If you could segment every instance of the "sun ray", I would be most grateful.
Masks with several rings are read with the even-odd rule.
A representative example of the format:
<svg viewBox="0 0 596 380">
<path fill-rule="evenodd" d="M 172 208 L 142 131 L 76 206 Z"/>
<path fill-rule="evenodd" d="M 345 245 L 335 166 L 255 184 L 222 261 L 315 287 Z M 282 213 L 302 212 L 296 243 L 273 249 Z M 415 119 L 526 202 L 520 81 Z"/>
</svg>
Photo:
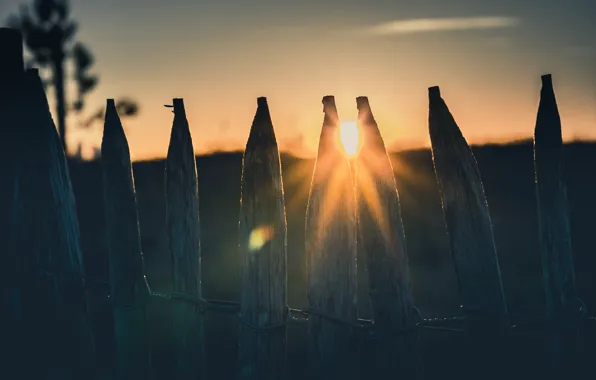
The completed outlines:
<svg viewBox="0 0 596 380">
<path fill-rule="evenodd" d="M 362 135 L 360 129 L 356 121 L 345 121 L 340 124 L 338 136 L 338 142 L 342 147 L 344 152 L 348 157 L 352 158 L 356 156 L 362 147 L 363 143 Z"/>
<path fill-rule="evenodd" d="M 294 163 L 284 171 L 284 183 L 287 188 L 292 188 L 296 189 L 292 196 L 286 198 L 286 207 L 289 211 L 304 207 L 308 199 L 310 188 L 310 180 L 312 177 L 314 165 L 314 160 L 301 160 L 298 162 Z"/>
</svg>

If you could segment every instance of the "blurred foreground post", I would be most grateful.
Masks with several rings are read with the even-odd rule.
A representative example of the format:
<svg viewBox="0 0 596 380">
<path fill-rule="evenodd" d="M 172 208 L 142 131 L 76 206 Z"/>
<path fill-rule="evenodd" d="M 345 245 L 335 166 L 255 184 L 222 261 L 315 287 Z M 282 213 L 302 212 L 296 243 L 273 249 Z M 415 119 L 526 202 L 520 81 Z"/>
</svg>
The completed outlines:
<svg viewBox="0 0 596 380">
<path fill-rule="evenodd" d="M 104 199 L 109 255 L 110 287 L 113 306 L 115 346 L 118 379 L 149 379 L 150 360 L 146 310 L 146 305 L 149 295 L 145 282 L 143 258 L 141 249 L 135 189 L 128 143 L 113 99 L 107 99 L 104 128 L 101 152 L 101 157 L 103 168 Z"/>
<path fill-rule="evenodd" d="M 174 117 L 166 163 L 165 178 L 166 215 L 172 271 L 173 293 L 180 293 L 194 298 L 198 301 L 201 297 L 201 262 L 199 200 L 196 160 L 188 122 L 185 111 L 183 99 L 173 99 Z M 172 330 L 175 350 L 174 355 L 176 362 L 173 379 L 205 379 L 205 360 L 202 306 L 200 302 L 192 302 L 182 299 L 172 299 L 169 304 L 172 315 Z"/>
<path fill-rule="evenodd" d="M 19 144 L 22 149 L 18 191 L 21 195 L 22 217 L 17 234 L 20 258 L 24 272 L 22 281 L 27 294 L 23 303 L 23 322 L 39 335 L 30 334 L 28 344 L 34 353 L 35 361 L 31 369 L 43 374 L 68 379 L 93 378 L 95 374 L 95 355 L 93 334 L 89 316 L 82 252 L 79 243 L 79 230 L 74 197 L 66 157 L 50 113 L 42 82 L 37 69 L 30 69 L 26 74 L 23 101 L 27 111 L 20 115 L 26 143 Z"/>
<path fill-rule="evenodd" d="M 373 312 L 374 328 L 374 348 L 375 372 L 372 379 L 392 379 L 399 377 L 410 379 L 420 378 L 422 374 L 422 366 L 418 343 L 417 318 L 411 291 L 409 267 L 402 221 L 400 203 L 393 170 L 385 145 L 371 110 L 367 97 L 358 97 L 359 122 L 364 138 L 364 144 L 356 159 L 356 183 L 358 206 L 358 220 L 360 231 L 361 245 L 364 250 L 370 287 L 370 298 Z"/>
<path fill-rule="evenodd" d="M 3 85 L 10 81 L 16 81 L 18 74 L 24 72 L 23 45 L 23 40 L 21 32 L 17 29 L 1 27 L 0 30 L 0 52 L 2 53 L 0 61 L 0 80 Z"/>
<path fill-rule="evenodd" d="M 566 188 L 563 170 L 563 147 L 561 123 L 553 87 L 551 75 L 543 75 L 541 92 L 534 137 L 534 162 L 536 181 L 536 191 L 538 207 L 541 255 L 546 302 L 547 330 L 550 360 L 556 373 L 561 375 L 566 374 L 576 366 L 573 359 L 577 357 L 577 347 L 578 323 L 583 307 L 579 301 L 576 289 Z"/>
<path fill-rule="evenodd" d="M 0 350 L 5 353 L 0 361 L 0 377 L 6 377 L 20 367 L 18 361 L 23 358 L 20 349 L 23 339 L 20 335 L 22 294 L 21 283 L 24 279 L 20 269 L 22 264 L 17 254 L 17 244 L 16 237 L 19 220 L 22 194 L 18 193 L 18 170 L 21 148 L 25 140 L 18 137 L 24 132 L 18 115 L 26 108 L 20 101 L 24 78 L 23 45 L 21 33 L 16 29 L 0 28 L 0 132 L 2 136 L 0 140 L 0 325 Z"/>
<path fill-rule="evenodd" d="M 262 97 L 257 100 L 257 109 L 246 146 L 243 160 L 239 233 L 239 246 L 241 265 L 241 284 L 239 358 L 239 378 L 249 380 L 283 380 L 286 375 L 286 338 L 287 298 L 286 268 L 287 258 L 287 230 L 280 156 L 266 98 Z"/>
<path fill-rule="evenodd" d="M 320 137 L 318 152 L 311 185 L 307 209 L 305 234 L 306 246 L 307 294 L 309 306 L 309 328 L 311 361 L 314 379 L 353 379 L 358 371 L 356 366 L 358 359 L 355 353 L 353 330 L 357 321 L 357 243 L 356 239 L 357 231 L 355 196 L 348 159 L 338 144 L 339 119 L 333 96 L 325 96 L 323 100 L 325 116 Z"/>
<path fill-rule="evenodd" d="M 504 352 L 498 344 L 508 326 L 506 305 L 490 215 L 479 170 L 475 157 L 441 96 L 439 87 L 430 87 L 429 92 L 429 127 L 435 172 L 443 206 L 443 211 L 463 304 L 463 310 L 466 314 L 471 335 L 471 357 L 467 359 L 472 376 L 482 375 L 497 379 L 499 366 L 496 361 Z"/>
</svg>

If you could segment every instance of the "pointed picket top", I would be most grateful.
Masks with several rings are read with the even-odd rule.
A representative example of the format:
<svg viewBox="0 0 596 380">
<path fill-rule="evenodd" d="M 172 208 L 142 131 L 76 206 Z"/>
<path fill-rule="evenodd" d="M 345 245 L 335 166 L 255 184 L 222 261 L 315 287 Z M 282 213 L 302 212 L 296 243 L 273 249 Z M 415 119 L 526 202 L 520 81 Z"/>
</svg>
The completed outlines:
<svg viewBox="0 0 596 380">
<path fill-rule="evenodd" d="M 339 118 L 336 105 L 334 96 L 330 95 L 325 95 L 322 100 L 323 107 L 323 111 L 325 115 L 324 120 L 324 125 L 329 126 L 338 126 Z"/>
<path fill-rule="evenodd" d="M 359 157 L 360 162 L 365 161 L 375 160 L 376 163 L 369 162 L 370 165 L 374 165 L 378 174 L 377 179 L 382 180 L 389 181 L 388 186 L 392 186 L 397 189 L 396 183 L 390 158 L 388 153 L 377 123 L 371 108 L 368 97 L 364 96 L 358 96 L 356 100 L 358 112 L 358 124 L 362 131 L 363 138 L 362 151 Z M 389 171 L 392 175 L 381 175 L 381 172 L 388 173 Z"/>
<path fill-rule="evenodd" d="M 257 100 L 257 110 L 255 114 L 247 142 L 246 147 L 248 149 L 252 149 L 272 147 L 277 147 L 277 143 L 268 105 L 267 98 L 265 97 L 259 97 Z"/>
<path fill-rule="evenodd" d="M 361 221 L 371 225 L 364 226 L 364 231 L 372 235 L 361 236 L 366 256 L 370 263 L 368 268 L 371 279 L 372 293 L 383 294 L 389 292 L 397 292 L 385 300 L 373 300 L 374 307 L 382 318 L 375 318 L 375 324 L 399 324 L 402 329 L 409 325 L 415 324 L 413 312 L 413 304 L 409 281 L 409 272 L 399 196 L 392 166 L 381 135 L 373 114 L 367 97 L 357 97 L 358 119 L 364 131 L 364 145 L 358 160 L 356 185 L 359 189 L 359 214 L 366 217 Z M 376 263 L 382 265 L 373 270 Z M 392 320 L 382 320 L 387 317 Z M 386 268 L 393 268 L 388 272 Z M 404 314 L 405 309 L 410 311 Z"/>
<path fill-rule="evenodd" d="M 311 193 L 320 185 L 328 181 L 334 169 L 334 163 L 349 166 L 349 162 L 339 144 L 338 138 L 339 126 L 339 118 L 335 102 L 334 96 L 328 95 L 322 99 L 324 117 L 321 129 L 318 146 L 316 160 L 310 191 Z"/>
<path fill-rule="evenodd" d="M 363 248 L 369 281 L 370 290 L 369 294 L 375 323 L 374 365 L 371 369 L 374 378 L 382 378 L 388 374 L 398 374 L 409 379 L 416 379 L 420 377 L 422 367 L 418 344 L 418 337 L 415 327 L 417 322 L 411 289 L 409 268 L 398 192 L 392 166 L 367 97 L 361 96 L 356 99 L 358 111 L 358 119 L 364 140 L 364 144 L 356 159 L 355 181 L 358 199 L 359 246 Z M 408 333 L 402 333 L 405 329 Z"/>
<path fill-rule="evenodd" d="M 95 358 L 93 335 L 89 316 L 84 276 L 84 270 L 74 195 L 65 154 L 52 119 L 48 103 L 38 70 L 32 69 L 26 72 L 23 86 L 25 98 L 21 98 L 28 110 L 20 116 L 26 144 L 21 147 L 20 167 L 21 175 L 19 186 L 25 211 L 23 217 L 27 239 L 35 242 L 33 250 L 28 253 L 29 243 L 22 244 L 23 256 L 28 258 L 29 269 L 41 266 L 42 273 L 49 272 L 54 285 L 48 290 L 43 300 L 37 299 L 38 306 L 50 300 L 49 310 L 41 306 L 37 316 L 33 317 L 47 319 L 53 331 L 44 332 L 45 337 L 51 336 L 52 341 L 48 342 L 41 338 L 38 346 L 50 350 L 58 344 L 65 349 L 59 352 L 51 351 L 42 353 L 58 373 L 72 372 L 85 377 L 93 370 Z M 39 272 L 29 272 L 31 286 L 41 286 Z"/>
<path fill-rule="evenodd" d="M 109 277 L 111 296 L 114 312 L 114 331 L 117 373 L 119 378 L 131 378 L 148 379 L 150 371 L 150 356 L 148 346 L 146 303 L 149 295 L 145 283 L 143 257 L 141 247 L 134 180 L 128 143 L 113 99 L 107 99 L 101 153 L 103 172 L 104 203 L 109 259 Z"/>
<path fill-rule="evenodd" d="M 534 160 L 541 255 L 548 325 L 551 361 L 554 370 L 563 373 L 574 367 L 573 360 L 577 343 L 578 332 L 576 323 L 579 319 L 582 312 L 582 307 L 577 294 L 572 246 L 566 185 L 563 169 L 563 146 L 561 120 L 558 109 L 551 74 L 541 76 L 542 84 L 534 136 Z"/>
<path fill-rule="evenodd" d="M 69 250 L 63 251 L 69 255 L 65 258 L 68 262 L 68 268 L 82 276 L 83 272 L 82 253 L 79 244 L 79 232 L 75 209 L 75 201 L 66 159 L 58 134 L 53 121 L 49 105 L 38 70 L 34 68 L 27 70 L 25 79 L 27 94 L 30 100 L 31 108 L 31 114 L 35 120 L 27 125 L 28 133 L 37 134 L 42 141 L 49 149 L 49 162 L 43 163 L 49 166 L 52 171 L 50 177 L 51 185 L 56 187 L 54 196 L 65 198 L 55 201 L 59 204 L 66 203 L 63 207 L 56 206 L 56 211 L 60 212 L 70 222 L 64 227 L 73 229 L 65 232 L 69 236 L 67 242 Z"/>
<path fill-rule="evenodd" d="M 439 85 L 428 88 L 429 104 L 429 130 L 433 143 L 450 144 L 455 147 L 471 152 L 471 150 L 461 131 L 449 110 L 441 94 Z M 471 166 L 477 169 L 477 164 Z M 479 171 L 476 171 L 479 179 Z"/>
<path fill-rule="evenodd" d="M 105 207 L 106 212 L 108 235 L 108 245 L 110 253 L 110 265 L 114 271 L 109 281 L 116 287 L 112 289 L 112 298 L 115 305 L 129 305 L 136 302 L 143 293 L 137 282 L 143 279 L 142 254 L 133 174 L 129 148 L 125 133 L 113 99 L 107 99 L 104 121 L 104 128 L 101 149 L 101 159 L 103 167 Z M 128 268 L 128 272 L 119 272 L 124 268 Z"/>
<path fill-rule="evenodd" d="M 503 318 L 507 311 L 489 210 L 478 166 L 472 151 L 442 97 L 439 86 L 429 87 L 429 127 L 435 172 L 443 204 L 444 215 L 451 244 L 452 253 L 457 271 L 462 300 L 467 311 Z"/>
<path fill-rule="evenodd" d="M 105 154 L 119 154 L 123 160 L 128 162 L 130 165 L 130 154 L 128 144 L 120 118 L 117 111 L 114 99 L 106 99 L 106 109 L 104 118 L 104 128 L 102 142 L 102 156 Z"/>
<path fill-rule="evenodd" d="M 165 175 L 166 219 L 172 274 L 172 292 L 200 299 L 201 295 L 201 230 L 199 212 L 198 176 L 192 138 L 183 99 L 176 97 L 173 101 L 174 117 L 166 162 Z M 177 328 L 173 331 L 173 349 L 176 360 L 172 379 L 200 379 L 205 377 L 205 358 L 203 321 L 200 305 L 191 303 L 182 302 L 171 305 L 172 311 L 171 324 Z"/>
<path fill-rule="evenodd" d="M 551 73 L 541 76 L 542 86 L 540 94 L 540 100 L 535 130 L 535 143 L 537 143 L 539 150 L 542 146 L 546 149 L 555 149 L 551 155 L 561 152 L 563 146 L 562 137 L 561 119 L 559 113 L 553 86 Z"/>
<path fill-rule="evenodd" d="M 257 100 L 257 108 L 243 158 L 241 185 L 241 198 L 239 222 L 239 248 L 241 272 L 241 289 L 240 314 L 241 322 L 239 341 L 239 379 L 252 380 L 273 380 L 286 378 L 286 329 L 281 326 L 287 319 L 287 228 L 284 201 L 281 162 L 266 98 L 262 97 Z M 264 328 L 277 325 L 279 329 L 263 332 L 255 331 L 250 325 Z"/>
<path fill-rule="evenodd" d="M 360 96 L 356 98 L 358 113 L 358 118 L 360 126 L 363 130 L 364 137 L 363 148 L 369 151 L 374 150 L 379 153 L 387 155 L 385 145 L 376 121 L 372 112 L 369 102 L 368 97 L 364 96 Z"/>
<path fill-rule="evenodd" d="M 381 234 L 379 237 L 386 240 L 398 239 L 403 240 L 403 228 L 401 224 L 401 214 L 398 193 L 393 168 L 382 137 L 372 111 L 367 97 L 361 96 L 356 98 L 358 113 L 358 124 L 361 129 L 364 142 L 361 150 L 356 159 L 356 185 L 359 191 L 359 207 L 365 207 L 364 211 L 372 213 L 370 222 L 376 224 L 377 232 Z M 399 220 L 389 220 L 387 213 L 395 212 Z M 398 227 L 398 236 L 394 236 L 392 229 Z M 398 225 L 391 226 L 391 222 L 398 222 Z M 396 254 L 405 256 L 405 251 Z M 384 201 L 390 202 L 386 205 L 381 203 Z M 401 251 L 403 248 L 392 247 Z"/>
<path fill-rule="evenodd" d="M 430 98 L 435 99 L 441 98 L 440 86 L 432 86 L 428 88 L 429 96 Z"/>
<path fill-rule="evenodd" d="M 451 254 L 454 263 L 463 310 L 466 316 L 470 350 L 465 352 L 472 364 L 464 369 L 464 376 L 477 376 L 488 371 L 502 377 L 500 358 L 494 355 L 494 350 L 487 348 L 500 345 L 505 330 L 509 327 L 509 323 L 500 270 L 489 209 L 477 163 L 472 151 L 442 97 L 439 87 L 429 87 L 429 128 L 434 168 L 442 203 L 444 219 L 450 244 Z"/>
<path fill-rule="evenodd" d="M 194 295 L 200 297 L 201 292 L 200 259 L 200 232 L 198 188 L 196 161 L 189 125 L 186 115 L 183 99 L 173 99 L 174 111 L 174 118 L 166 163 L 166 205 L 168 229 L 170 236 L 170 252 L 172 256 L 173 272 L 173 283 L 174 291 Z"/>
<path fill-rule="evenodd" d="M 323 100 L 324 118 L 309 196 L 306 216 L 305 239 L 305 249 L 307 276 L 307 296 L 310 308 L 315 310 L 309 316 L 310 336 L 313 371 L 313 379 L 337 378 L 348 379 L 355 377 L 356 369 L 355 347 L 352 345 L 353 339 L 349 325 L 342 325 L 320 317 L 319 313 L 343 320 L 356 322 L 357 315 L 356 278 L 356 236 L 357 232 L 355 198 L 350 165 L 348 158 L 338 144 L 337 137 L 339 119 L 333 96 L 325 96 Z"/>
<path fill-rule="evenodd" d="M 56 187 L 54 196 L 63 198 L 57 200 L 56 210 L 69 221 L 64 227 L 71 230 L 63 232 L 69 236 L 66 241 L 59 244 L 65 243 L 69 246 L 64 252 L 69 255 L 65 258 L 68 262 L 68 268 L 81 276 L 83 275 L 83 263 L 82 252 L 79 245 L 79 229 L 76 215 L 74 194 L 72 188 L 66 157 L 53 121 L 49 105 L 38 69 L 29 69 L 26 73 L 26 80 L 27 94 L 32 105 L 32 112 L 36 122 L 29 123 L 30 133 L 37 134 L 49 148 L 50 162 L 44 163 L 52 169 L 50 176 L 51 185 Z"/>
<path fill-rule="evenodd" d="M 358 96 L 356 99 L 357 108 L 359 112 L 358 120 L 368 125 L 372 125 L 377 123 L 372 112 L 370 105 L 369 100 L 367 96 Z"/>
<path fill-rule="evenodd" d="M 173 98 L 173 106 L 174 120 L 172 128 L 181 131 L 185 135 L 175 136 L 179 138 L 182 137 L 190 136 L 190 130 L 183 99 L 181 98 Z M 173 141 L 180 142 L 174 138 L 174 140 L 170 140 L 171 144 Z"/>
<path fill-rule="evenodd" d="M 568 204 L 563 169 L 563 146 L 561 121 L 555 96 L 551 74 L 541 76 L 542 86 L 535 130 L 534 147 L 537 193 L 539 206 L 542 258 L 546 291 L 547 313 L 552 316 L 558 313 L 569 304 L 575 302 L 577 295 L 571 245 Z"/>
<path fill-rule="evenodd" d="M 341 151 L 336 141 L 336 136 L 339 126 L 339 118 L 335 102 L 334 96 L 328 95 L 323 97 L 322 102 L 323 106 L 324 118 L 319 141 L 317 159 L 318 159 L 328 154 L 336 154 Z"/>
</svg>

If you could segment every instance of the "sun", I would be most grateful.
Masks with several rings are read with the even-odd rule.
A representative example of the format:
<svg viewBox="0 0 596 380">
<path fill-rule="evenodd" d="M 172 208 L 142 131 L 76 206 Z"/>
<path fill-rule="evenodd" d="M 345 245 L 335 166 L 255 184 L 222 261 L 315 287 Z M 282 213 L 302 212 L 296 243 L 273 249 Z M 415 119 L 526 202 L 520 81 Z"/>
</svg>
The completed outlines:
<svg viewBox="0 0 596 380">
<path fill-rule="evenodd" d="M 350 157 L 356 156 L 360 148 L 361 144 L 360 132 L 356 121 L 345 121 L 341 122 L 339 130 L 339 138 L 346 154 Z"/>
</svg>

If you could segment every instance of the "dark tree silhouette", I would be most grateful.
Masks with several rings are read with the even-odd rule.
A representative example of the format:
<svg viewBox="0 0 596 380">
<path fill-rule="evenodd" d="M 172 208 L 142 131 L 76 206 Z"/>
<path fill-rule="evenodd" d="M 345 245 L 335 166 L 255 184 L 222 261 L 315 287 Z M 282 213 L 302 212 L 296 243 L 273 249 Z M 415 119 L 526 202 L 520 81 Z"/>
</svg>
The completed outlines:
<svg viewBox="0 0 596 380">
<path fill-rule="evenodd" d="M 58 130 L 63 146 L 66 152 L 66 115 L 69 110 L 79 113 L 83 110 L 85 95 L 94 89 L 98 82 L 98 77 L 88 72 L 94 62 L 93 55 L 86 46 L 79 42 L 73 42 L 77 29 L 77 23 L 70 18 L 70 7 L 68 0 L 34 0 L 30 6 L 22 6 L 20 14 L 12 16 L 8 21 L 9 26 L 22 30 L 25 44 L 32 57 L 32 62 L 27 63 L 50 68 L 52 73 L 51 79 L 45 85 L 53 85 L 55 90 L 56 110 Z M 74 66 L 74 79 L 77 83 L 78 91 L 76 100 L 69 105 L 65 92 L 65 85 L 68 77 L 65 71 L 65 63 L 70 58 Z M 138 106 L 132 99 L 122 99 L 117 104 L 117 108 L 121 116 L 137 115 Z M 86 120 L 81 123 L 80 127 L 89 127 L 97 120 L 103 118 L 103 108 L 95 112 Z"/>
</svg>

